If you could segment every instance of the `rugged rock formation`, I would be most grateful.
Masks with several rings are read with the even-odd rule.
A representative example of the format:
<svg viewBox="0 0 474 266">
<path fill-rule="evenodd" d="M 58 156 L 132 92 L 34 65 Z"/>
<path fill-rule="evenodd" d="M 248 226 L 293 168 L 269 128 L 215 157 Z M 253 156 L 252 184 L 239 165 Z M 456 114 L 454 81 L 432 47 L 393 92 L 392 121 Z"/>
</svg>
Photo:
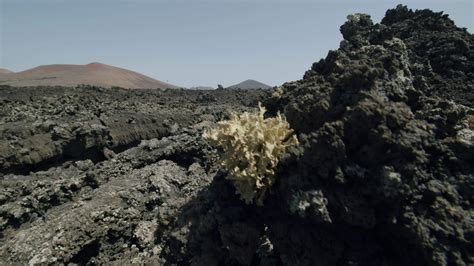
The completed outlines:
<svg viewBox="0 0 474 266">
<path fill-rule="evenodd" d="M 268 199 L 268 204 L 280 209 L 280 218 L 269 222 L 270 239 L 281 257 L 289 258 L 289 264 L 333 264 L 389 265 L 396 264 L 437 265 L 467 265 L 473 263 L 474 212 L 471 206 L 474 194 L 474 129 L 468 125 L 467 118 L 474 110 L 456 103 L 463 103 L 472 107 L 472 95 L 474 83 L 473 36 L 464 30 L 459 29 L 444 15 L 426 10 L 414 12 L 400 6 L 388 12 L 382 23 L 374 25 L 368 15 L 358 14 L 350 16 L 341 29 L 344 39 L 339 50 L 330 52 L 326 58 L 314 64 L 301 81 L 285 84 L 268 103 L 273 109 L 283 111 L 292 127 L 300 133 L 301 146 L 281 166 L 280 183 L 274 197 Z"/>
<path fill-rule="evenodd" d="M 229 92 L 216 91 L 154 90 L 144 90 L 102 89 L 94 87 L 76 88 L 24 88 L 0 87 L 0 173 L 27 173 L 31 170 L 46 169 L 52 165 L 61 163 L 65 161 L 91 159 L 94 163 L 105 159 L 104 148 L 118 152 L 137 144 L 142 140 L 162 137 L 177 133 L 180 127 L 185 127 L 197 122 L 211 118 L 220 119 L 219 115 L 235 108 L 239 109 L 242 106 L 256 105 L 269 92 L 258 90 L 247 93 L 240 90 Z"/>
<path fill-rule="evenodd" d="M 241 90 L 227 91 L 146 90 L 106 90 L 94 87 L 78 88 L 20 88 L 2 87 L 1 145 L 1 149 L 0 226 L 0 263 L 76 263 L 122 261 L 126 263 L 148 260 L 167 261 L 168 243 L 172 230 L 170 225 L 178 215 L 182 206 L 190 203 L 197 193 L 206 187 L 217 173 L 215 153 L 201 138 L 202 130 L 214 122 L 226 118 L 231 110 L 245 111 L 269 96 L 269 91 L 257 90 L 248 93 Z M 157 237 L 164 240 L 157 242 Z"/>
<path fill-rule="evenodd" d="M 89 160 L 79 161 L 45 171 L 37 172 L 29 176 L 6 176 L 2 183 L 1 208 L 3 237 L 1 253 L 1 258 L 10 262 L 46 263 L 78 263 L 111 261 L 126 258 L 135 258 L 135 262 L 142 256 L 160 255 L 165 246 L 155 245 L 155 231 L 167 226 L 182 206 L 204 186 L 210 182 L 212 174 L 207 174 L 198 162 L 193 162 L 193 157 L 201 157 L 207 150 L 201 150 L 200 136 L 179 135 L 174 137 L 157 140 L 144 141 L 137 147 L 128 150 L 107 161 L 95 165 Z"/>
<path fill-rule="evenodd" d="M 313 65 L 300 81 L 285 84 L 264 101 L 271 113 L 282 112 L 298 135 L 300 145 L 289 150 L 279 164 L 276 184 L 268 193 L 262 206 L 248 205 L 241 201 L 219 165 L 218 152 L 201 140 L 202 131 L 226 116 L 227 110 L 244 111 L 267 95 L 260 91 L 218 90 L 212 92 L 184 91 L 91 92 L 87 90 L 80 91 L 76 100 L 69 99 L 63 89 L 40 89 L 34 96 L 32 91 L 4 88 L 2 125 L 3 146 L 14 145 L 9 155 L 3 155 L 0 195 L 0 263 L 118 263 L 145 262 L 186 265 L 473 265 L 474 211 L 474 134 L 472 101 L 474 36 L 457 27 L 444 15 L 425 10 L 415 12 L 401 6 L 388 11 L 381 24 L 374 24 L 368 15 L 353 14 L 341 28 L 344 38 L 339 49 Z M 73 158 L 44 171 L 34 171 L 26 175 L 15 175 L 13 169 L 34 165 L 13 151 L 33 157 L 21 148 L 59 151 L 60 156 Z M 101 160 L 70 156 L 57 140 L 69 140 L 71 135 L 81 138 L 82 155 L 88 146 L 103 152 Z M 77 132 L 69 127 L 54 125 L 38 134 L 27 124 L 48 119 L 70 124 L 74 116 L 83 124 Z M 148 137 L 148 127 L 158 139 L 145 140 L 132 149 L 128 145 Z M 164 130 L 149 123 L 153 119 L 170 121 Z M 36 137 L 43 134 L 48 141 L 44 149 L 38 149 Z M 75 106 L 75 115 L 65 116 L 66 106 Z M 58 100 L 70 101 L 61 106 Z M 26 111 L 14 111 L 14 106 Z"/>
<path fill-rule="evenodd" d="M 292 127 L 298 132 L 301 146 L 291 151 L 280 164 L 279 183 L 265 200 L 263 207 L 241 204 L 232 193 L 234 189 L 220 179 L 215 179 L 209 190 L 215 194 L 213 202 L 206 207 L 206 200 L 192 205 L 203 208 L 204 217 L 195 211 L 191 229 L 181 229 L 178 248 L 170 250 L 176 262 L 240 264 L 287 265 L 469 265 L 474 262 L 472 237 L 474 232 L 472 201 L 474 193 L 474 131 L 468 120 L 474 110 L 458 103 L 465 103 L 473 86 L 472 71 L 473 60 L 464 61 L 473 51 L 456 51 L 445 49 L 462 38 L 471 48 L 473 44 L 472 35 L 455 27 L 447 17 L 427 10 L 413 12 L 402 6 L 387 12 L 386 24 L 373 24 L 368 15 L 354 14 L 341 28 L 345 39 L 339 50 L 330 52 L 326 58 L 315 64 L 302 80 L 282 86 L 266 104 L 273 112 L 280 111 L 285 114 Z M 444 35 L 445 42 L 426 43 L 425 47 L 439 54 L 423 55 L 414 53 L 414 43 L 406 45 L 402 37 L 421 32 L 433 39 Z M 447 68 L 437 72 L 430 67 L 430 58 L 449 57 L 466 66 L 466 71 L 452 72 Z M 450 93 L 440 89 L 439 78 L 452 84 Z M 399 17 L 399 22 L 387 22 L 392 17 Z M 409 32 L 400 37 L 400 31 Z"/>
</svg>

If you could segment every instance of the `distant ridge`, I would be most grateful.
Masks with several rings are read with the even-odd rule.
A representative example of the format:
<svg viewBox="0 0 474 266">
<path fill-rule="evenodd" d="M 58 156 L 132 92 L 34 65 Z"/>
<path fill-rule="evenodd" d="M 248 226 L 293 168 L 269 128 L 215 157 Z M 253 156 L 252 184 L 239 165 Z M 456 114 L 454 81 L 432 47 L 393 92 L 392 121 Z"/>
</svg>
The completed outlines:
<svg viewBox="0 0 474 266">
<path fill-rule="evenodd" d="M 194 86 L 196 87 L 191 87 L 188 89 L 195 90 L 213 90 L 216 88 L 209 86 Z"/>
<path fill-rule="evenodd" d="M 0 85 L 23 86 L 60 86 L 73 87 L 82 84 L 92 85 L 109 88 L 114 87 L 130 88 L 134 89 L 139 88 L 178 88 L 178 86 L 166 83 L 141 74 L 133 71 L 95 62 L 85 65 L 60 64 L 44 65 L 20 72 L 14 73 L 8 73 L 0 72 Z"/>
<path fill-rule="evenodd" d="M 268 89 L 273 87 L 258 81 L 249 79 L 234 85 L 228 87 L 226 88 L 234 89 L 238 88 L 243 89 Z"/>
<path fill-rule="evenodd" d="M 14 73 L 14 72 L 7 69 L 0 68 L 0 74 L 9 74 Z"/>
</svg>

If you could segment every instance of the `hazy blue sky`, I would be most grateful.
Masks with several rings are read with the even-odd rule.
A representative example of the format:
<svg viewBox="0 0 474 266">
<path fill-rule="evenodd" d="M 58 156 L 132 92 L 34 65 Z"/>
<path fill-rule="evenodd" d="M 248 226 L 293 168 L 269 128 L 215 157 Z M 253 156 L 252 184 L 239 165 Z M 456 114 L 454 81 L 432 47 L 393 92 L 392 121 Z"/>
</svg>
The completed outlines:
<svg viewBox="0 0 474 266">
<path fill-rule="evenodd" d="M 356 1 L 309 1 L 293 0 L 281 1 L 259 0 L 247 1 L 239 0 L 190 1 L 179 0 L 143 1 L 98 0 L 92 1 L 42 0 L 0 0 L 0 67 L 19 72 L 39 65 L 58 63 L 83 64 L 96 61 L 129 69 L 181 86 L 212 85 L 222 84 L 226 86 L 251 78 L 272 85 L 278 85 L 286 81 L 300 79 L 312 63 L 327 55 L 328 49 L 336 49 L 342 37 L 339 32 L 340 25 L 344 23 L 348 14 L 358 12 L 369 13 L 375 22 L 379 22 L 387 9 L 395 7 L 397 3 L 403 3 L 414 9 L 427 8 L 448 13 L 458 26 L 465 27 L 472 33 L 474 28 L 473 0 L 443 1 L 436 0 L 400 1 L 368 0 Z"/>
</svg>

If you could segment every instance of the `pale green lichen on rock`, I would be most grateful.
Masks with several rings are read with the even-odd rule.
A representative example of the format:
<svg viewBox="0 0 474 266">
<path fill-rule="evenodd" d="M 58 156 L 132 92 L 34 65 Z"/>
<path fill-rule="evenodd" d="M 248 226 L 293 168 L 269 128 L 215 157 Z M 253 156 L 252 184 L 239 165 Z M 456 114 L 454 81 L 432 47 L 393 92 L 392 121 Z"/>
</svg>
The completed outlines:
<svg viewBox="0 0 474 266">
<path fill-rule="evenodd" d="M 299 144 L 297 139 L 285 118 L 279 114 L 275 117 L 265 119 L 264 114 L 266 110 L 259 103 L 259 110 L 253 113 L 245 112 L 241 115 L 231 114 L 230 120 L 223 121 L 219 122 L 217 127 L 206 132 L 202 135 L 206 139 L 213 145 L 223 149 L 222 162 L 223 166 L 227 169 L 228 173 L 226 178 L 234 184 L 236 191 L 247 204 L 254 202 L 258 205 L 261 205 L 266 192 L 275 182 L 275 170 L 281 157 L 287 148 L 287 147 Z"/>
</svg>

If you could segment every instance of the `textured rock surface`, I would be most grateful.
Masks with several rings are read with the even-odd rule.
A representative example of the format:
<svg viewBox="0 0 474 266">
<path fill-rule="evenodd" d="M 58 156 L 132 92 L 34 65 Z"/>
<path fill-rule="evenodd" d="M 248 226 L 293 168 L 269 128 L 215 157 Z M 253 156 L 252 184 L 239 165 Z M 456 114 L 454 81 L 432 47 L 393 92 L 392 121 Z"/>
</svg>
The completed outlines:
<svg viewBox="0 0 474 266">
<path fill-rule="evenodd" d="M 79 88 L 22 88 L 2 87 L 2 101 L 0 166 L 0 264 L 23 263 L 82 263 L 121 261 L 125 264 L 147 260 L 159 263 L 177 259 L 168 259 L 172 232 L 177 238 L 180 231 L 170 228 L 183 206 L 190 204 L 196 195 L 210 183 L 217 171 L 215 153 L 201 138 L 203 130 L 229 115 L 230 111 L 242 112 L 256 107 L 271 92 L 259 90 L 247 92 L 241 90 L 225 91 L 145 90 L 128 91 L 122 90 L 105 90 L 93 87 Z"/>
<path fill-rule="evenodd" d="M 55 168 L 29 176 L 22 176 L 23 180 L 6 175 L 2 190 L 2 199 L 5 203 L 1 207 L 3 234 L 1 253 L 1 258 L 8 262 L 49 263 L 66 263 L 105 262 L 120 259 L 127 255 L 130 259 L 141 256 L 160 255 L 163 247 L 155 244 L 155 235 L 163 224 L 173 220 L 180 207 L 196 194 L 201 188 L 210 182 L 212 175 L 206 173 L 199 162 L 191 163 L 193 158 L 201 157 L 206 153 L 199 136 L 179 135 L 158 140 L 143 141 L 139 146 L 119 154 L 113 159 L 94 165 L 89 161 L 79 161 L 61 169 Z M 182 166 L 166 158 L 189 155 L 189 165 L 182 160 Z"/>
<path fill-rule="evenodd" d="M 474 215 L 472 204 L 474 189 L 474 149 L 473 128 L 468 127 L 467 118 L 474 110 L 457 103 L 472 106 L 473 78 L 473 35 L 456 28 L 446 16 L 425 10 L 414 12 L 400 6 L 388 12 L 382 23 L 374 25 L 368 15 L 358 14 L 350 16 L 341 29 L 344 39 L 339 50 L 330 52 L 326 58 L 314 64 L 301 81 L 285 84 L 278 95 L 269 100 L 268 105 L 284 113 L 292 127 L 300 133 L 301 146 L 281 165 L 280 184 L 273 198 L 268 199 L 284 212 L 291 214 L 292 219 L 277 219 L 269 225 L 272 243 L 291 264 L 366 264 L 467 265 L 474 263 L 473 251 Z M 463 49 L 455 49 L 459 44 Z M 289 233 L 295 237 L 285 237 Z"/>
<path fill-rule="evenodd" d="M 218 164 L 218 152 L 202 141 L 201 134 L 217 120 L 225 118 L 229 110 L 246 111 L 265 96 L 264 92 L 218 90 L 214 92 L 184 91 L 90 92 L 88 88 L 78 91 L 76 115 L 61 115 L 71 103 L 60 105 L 58 99 L 67 101 L 65 89 L 40 89 L 34 92 L 24 89 L 2 88 L 1 145 L 13 145 L 9 156 L 2 147 L 2 172 L 0 194 L 0 264 L 23 263 L 149 263 L 174 265 L 474 265 L 474 233 L 474 137 L 472 100 L 473 76 L 473 35 L 456 27 L 446 16 L 426 10 L 414 12 L 400 6 L 388 12 L 381 24 L 374 24 L 368 15 L 353 14 L 341 28 L 344 38 L 339 49 L 313 65 L 302 80 L 285 84 L 266 99 L 265 106 L 273 113 L 282 112 L 298 135 L 301 144 L 290 149 L 281 160 L 277 170 L 277 182 L 267 194 L 262 206 L 248 205 L 241 201 Z M 58 160 L 56 167 L 42 169 L 37 165 L 45 160 L 23 159 L 36 156 L 32 150 L 67 158 Z M 69 155 L 61 145 L 73 135 L 82 139 L 79 156 Z M 31 173 L 15 176 L 15 166 L 35 165 Z M 85 146 L 102 152 L 102 159 L 84 155 Z M 42 135 L 31 129 L 35 121 L 42 125 Z M 158 119 L 160 127 L 152 126 L 153 119 Z M 133 143 L 151 137 L 157 139 L 143 140 L 135 148 Z M 48 128 L 47 119 L 58 123 Z M 62 126 L 81 122 L 79 127 Z"/>
<path fill-rule="evenodd" d="M 43 169 L 52 164 L 59 164 L 68 160 L 90 159 L 95 162 L 103 160 L 114 155 L 110 151 L 118 152 L 137 144 L 143 139 L 157 138 L 174 134 L 181 128 L 209 118 L 218 119 L 229 110 L 243 106 L 256 105 L 268 92 L 257 90 L 248 92 L 237 90 L 231 92 L 213 91 L 155 90 L 142 90 L 104 89 L 94 87 L 76 88 L 45 87 L 35 88 L 16 88 L 2 86 L 0 90 L 0 172 L 26 174 L 31 170 Z"/>
</svg>

